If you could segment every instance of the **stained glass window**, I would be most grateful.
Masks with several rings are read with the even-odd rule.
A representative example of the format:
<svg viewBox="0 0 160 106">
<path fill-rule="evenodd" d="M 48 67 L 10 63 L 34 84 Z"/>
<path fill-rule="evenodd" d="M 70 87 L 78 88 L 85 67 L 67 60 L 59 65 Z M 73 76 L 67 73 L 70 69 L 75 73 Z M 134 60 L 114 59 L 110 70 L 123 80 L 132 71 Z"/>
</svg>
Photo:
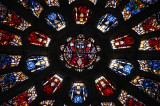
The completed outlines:
<svg viewBox="0 0 160 106">
<path fill-rule="evenodd" d="M 21 82 L 22 82 L 27 79 L 29 78 L 21 72 L 12 72 L 14 73 L 5 74 L 0 76 L 0 81 L 1 91 L 3 92 L 7 90 L 8 90 Z"/>
<path fill-rule="evenodd" d="M 0 3 L 0 19 L 2 20 L 6 17 L 7 13 L 7 8 L 3 5 Z"/>
<path fill-rule="evenodd" d="M 43 9 L 41 5 L 34 0 L 18 0 L 18 2 L 20 2 L 23 6 L 24 7 L 28 9 L 31 9 L 34 15 L 38 17 L 39 17 Z"/>
<path fill-rule="evenodd" d="M 145 10 L 143 9 L 149 6 L 141 1 L 143 0 L 130 0 L 130 1 L 125 7 L 122 12 L 123 17 L 125 21 L 132 17 L 133 15 L 138 13 L 142 10 Z"/>
<path fill-rule="evenodd" d="M 58 13 L 54 13 L 54 12 L 50 14 L 49 14 L 46 19 L 48 25 L 52 26 L 52 27 L 58 31 L 59 31 L 64 28 L 65 28 L 65 23 L 64 19 L 62 15 Z"/>
<path fill-rule="evenodd" d="M 45 2 L 46 2 L 48 6 L 60 6 L 59 1 L 60 0 L 45 0 Z"/>
<path fill-rule="evenodd" d="M 95 84 L 99 94 L 101 94 L 103 96 L 108 96 L 112 95 L 115 91 L 116 89 L 114 84 L 112 83 L 114 82 L 112 82 L 103 76 L 100 77 L 95 80 Z"/>
<path fill-rule="evenodd" d="M 40 102 L 40 106 L 53 106 L 53 105 L 55 101 L 53 100 L 45 100 Z"/>
<path fill-rule="evenodd" d="M 72 87 L 69 93 L 69 97 L 70 97 L 72 102 L 77 103 L 84 103 L 82 102 L 86 101 L 86 99 L 88 95 L 85 85 L 82 83 L 74 83 L 72 86 Z"/>
<path fill-rule="evenodd" d="M 114 106 L 116 105 L 112 102 L 105 102 L 101 103 L 101 106 Z"/>
<path fill-rule="evenodd" d="M 136 26 L 131 29 L 138 33 L 138 35 L 141 35 L 152 32 L 159 30 L 160 30 L 160 19 L 159 21 L 158 17 L 160 13 L 156 13 L 158 14 L 156 16 L 155 14 L 148 18 L 143 21 Z"/>
<path fill-rule="evenodd" d="M 48 36 L 43 33 L 39 32 L 33 32 L 29 35 L 28 40 L 31 42 L 29 43 L 37 46 L 43 46 L 48 47 L 51 40 Z"/>
<path fill-rule="evenodd" d="M 37 96 L 37 92 L 36 91 L 35 86 L 32 87 L 23 93 L 22 93 L 10 100 L 7 102 L 11 105 L 18 106 L 29 106 L 29 104 L 30 104 L 35 100 Z"/>
<path fill-rule="evenodd" d="M 21 58 L 21 56 L 17 55 L 2 55 L 1 53 L 0 58 L 0 70 L 5 68 L 8 67 L 13 67 L 18 66 Z"/>
<path fill-rule="evenodd" d="M 139 50 L 144 50 L 142 51 L 146 50 L 153 51 L 151 50 L 156 50 L 156 51 L 160 50 L 159 46 L 160 44 L 160 38 L 158 37 L 155 37 L 151 38 L 147 40 L 142 40 L 140 46 Z"/>
<path fill-rule="evenodd" d="M 1 14 L 2 14 L 4 15 L 0 17 L 6 17 L 2 19 L 1 23 L 15 28 L 23 31 L 27 28 L 31 26 L 32 25 L 25 20 L 19 16 L 14 13 L 13 11 L 7 10 L 7 8 L 3 5 L 0 3 L 1 10 L 2 9 L 6 10 L 5 11 L 1 11 L 0 15 Z M 8 12 L 5 12 L 6 11 Z"/>
<path fill-rule="evenodd" d="M 105 14 L 107 15 L 103 15 L 100 19 L 98 23 L 97 28 L 104 33 L 117 26 L 118 25 L 118 21 L 116 17 L 111 14 Z"/>
<path fill-rule="evenodd" d="M 145 105 L 134 97 L 126 92 L 127 91 L 121 90 L 121 94 L 119 95 L 118 99 L 122 104 L 124 106 L 147 106 Z"/>
<path fill-rule="evenodd" d="M 26 61 L 26 65 L 27 69 L 28 70 L 32 72 L 38 72 L 43 70 L 49 66 L 48 58 L 44 56 L 33 56 L 27 59 L 29 60 Z"/>
<path fill-rule="evenodd" d="M 47 78 L 42 84 L 43 88 L 43 91 L 47 93 L 48 94 L 52 94 L 58 91 L 60 88 L 62 84 L 63 80 L 61 77 L 56 74 L 55 75 L 50 77 L 51 78 Z"/>
<path fill-rule="evenodd" d="M 157 81 L 149 79 L 139 76 L 138 76 L 133 80 L 131 81 L 131 85 L 132 84 L 137 87 L 141 90 L 143 91 L 155 99 L 160 102 L 160 90 L 159 86 L 160 88 L 160 83 Z"/>
<path fill-rule="evenodd" d="M 91 16 L 91 11 L 87 6 L 83 5 L 78 5 L 80 6 L 75 7 L 73 11 L 75 22 L 76 20 L 76 24 L 85 24 Z"/>
<path fill-rule="evenodd" d="M 146 72 L 150 72 L 157 75 L 160 75 L 160 60 L 138 60 L 138 61 L 140 65 L 140 70 L 142 70 Z"/>
<path fill-rule="evenodd" d="M 115 72 L 119 75 L 122 76 L 126 76 L 130 74 L 133 68 L 132 62 L 131 64 L 128 60 L 122 59 L 113 59 L 111 62 L 110 66 L 109 66 L 111 70 Z"/>
<path fill-rule="evenodd" d="M 8 32 L 1 30 L 0 31 L 0 45 L 7 45 L 20 46 L 22 45 L 22 40 L 20 36 L 12 34 Z"/>
<path fill-rule="evenodd" d="M 122 0 L 107 0 L 107 2 L 105 8 L 109 7 L 112 8 L 116 8 Z"/>
<path fill-rule="evenodd" d="M 134 42 L 132 37 L 130 37 L 132 36 L 128 34 L 126 35 L 120 35 L 112 40 L 111 39 L 112 48 L 115 49 L 122 49 L 131 48 Z"/>
<path fill-rule="evenodd" d="M 71 38 L 71 37 L 67 39 L 68 44 L 67 45 L 63 45 L 62 44 L 61 49 L 64 53 L 60 56 L 61 60 L 65 60 L 67 62 L 66 66 L 69 68 L 74 67 L 76 71 L 82 72 L 84 68 L 92 69 L 93 67 L 92 63 L 99 60 L 101 58 L 95 54 L 98 54 L 96 53 L 100 51 L 100 47 L 99 46 L 95 46 L 94 43 L 95 42 L 93 38 L 85 39 L 85 36 L 80 34 L 81 35 L 78 35 L 76 39 Z"/>
</svg>

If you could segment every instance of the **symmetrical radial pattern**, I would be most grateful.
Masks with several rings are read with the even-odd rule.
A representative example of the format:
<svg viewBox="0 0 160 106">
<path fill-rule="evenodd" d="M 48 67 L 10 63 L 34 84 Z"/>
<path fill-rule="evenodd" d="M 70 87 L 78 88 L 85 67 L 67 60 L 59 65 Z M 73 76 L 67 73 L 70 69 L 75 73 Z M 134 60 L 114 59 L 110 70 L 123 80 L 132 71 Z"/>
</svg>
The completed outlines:
<svg viewBox="0 0 160 106">
<path fill-rule="evenodd" d="M 160 106 L 160 22 L 160 0 L 0 0 L 0 106 Z"/>
</svg>

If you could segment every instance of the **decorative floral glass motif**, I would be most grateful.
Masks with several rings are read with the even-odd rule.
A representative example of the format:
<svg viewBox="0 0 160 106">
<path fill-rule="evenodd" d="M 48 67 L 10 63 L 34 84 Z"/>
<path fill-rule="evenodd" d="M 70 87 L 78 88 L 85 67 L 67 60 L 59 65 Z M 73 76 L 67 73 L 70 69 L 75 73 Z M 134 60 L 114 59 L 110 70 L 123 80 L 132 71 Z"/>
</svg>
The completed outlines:
<svg viewBox="0 0 160 106">
<path fill-rule="evenodd" d="M 33 56 L 29 58 L 28 59 L 26 62 L 27 70 L 31 71 L 32 72 L 37 72 L 42 71 L 49 66 L 48 58 L 44 56 Z"/>
<path fill-rule="evenodd" d="M 4 55 L 0 54 L 0 70 L 3 69 L 5 69 L 7 67 L 13 67 L 18 66 L 21 58 L 21 56 L 17 55 Z"/>
<path fill-rule="evenodd" d="M 39 17 L 43 9 L 41 5 L 34 0 L 18 0 L 18 2 L 20 2 L 23 6 L 24 7 L 28 9 L 31 9 L 34 15 L 38 17 Z"/>
<path fill-rule="evenodd" d="M 105 14 L 107 15 L 103 15 L 100 19 L 98 23 L 97 28 L 104 33 L 117 26 L 118 25 L 118 21 L 116 17 L 115 17 L 111 14 Z"/>
<path fill-rule="evenodd" d="M 116 105 L 112 102 L 105 102 L 101 103 L 101 106 L 114 106 Z"/>
<path fill-rule="evenodd" d="M 12 99 L 8 101 L 10 105 L 19 106 L 29 106 L 29 104 L 30 104 L 35 100 L 37 96 L 37 92 L 36 91 L 35 86 L 32 87 L 23 93 L 20 94 Z"/>
<path fill-rule="evenodd" d="M 136 26 L 131 29 L 134 30 L 136 32 L 137 32 L 138 35 L 141 35 L 152 32 L 159 30 L 160 30 L 160 20 L 158 20 L 158 13 L 159 15 L 160 13 L 159 14 L 158 12 L 156 16 L 155 14 L 143 21 Z"/>
<path fill-rule="evenodd" d="M 14 73 L 5 74 L 0 76 L 0 81 L 1 91 L 3 92 L 8 90 L 21 82 L 22 82 L 27 79 L 29 78 L 26 76 L 21 72 L 12 72 Z"/>
<path fill-rule="evenodd" d="M 72 86 L 72 87 L 69 93 L 69 97 L 70 97 L 72 102 L 77 103 L 82 103 L 87 100 L 85 99 L 89 96 L 88 95 L 85 85 L 82 83 L 74 83 Z"/>
<path fill-rule="evenodd" d="M 121 90 L 121 94 L 119 95 L 118 99 L 122 104 L 124 106 L 147 106 L 145 105 L 134 97 L 126 92 L 127 91 Z"/>
<path fill-rule="evenodd" d="M 99 94 L 101 94 L 103 96 L 108 96 L 112 95 L 115 91 L 116 89 L 114 85 L 111 81 L 107 79 L 103 76 L 100 77 L 95 80 L 95 84 Z"/>
<path fill-rule="evenodd" d="M 43 33 L 39 32 L 33 32 L 29 35 L 28 40 L 31 42 L 29 43 L 37 46 L 43 46 L 48 47 L 51 40 L 50 38 Z"/>
<path fill-rule="evenodd" d="M 160 45 L 159 47 L 160 43 L 160 37 L 154 37 L 152 38 L 151 38 L 147 40 L 142 40 L 140 46 L 139 50 L 146 50 L 153 51 L 151 50 L 159 51 L 160 49 Z"/>
<path fill-rule="evenodd" d="M 47 93 L 48 94 L 52 94 L 58 91 L 60 88 L 62 84 L 63 80 L 61 77 L 56 74 L 55 75 L 50 77 L 51 78 L 47 78 L 42 84 L 43 88 L 43 91 Z"/>
<path fill-rule="evenodd" d="M 6 11 L 8 11 L 6 13 L 8 14 L 4 14 L 4 11 L 1 11 L 0 15 L 1 14 L 6 15 L 6 17 L 5 15 L 1 21 L 1 23 L 15 28 L 19 30 L 22 30 L 23 31 L 27 28 L 31 26 L 32 25 L 25 20 L 19 16 L 14 13 L 13 11 L 7 10 L 7 8 L 3 5 L 0 3 L 0 7 L 4 9 Z"/>
<path fill-rule="evenodd" d="M 129 34 L 127 35 L 121 35 L 117 37 L 112 40 L 111 39 L 112 48 L 115 49 L 122 49 L 131 48 L 133 44 L 133 39 Z"/>
<path fill-rule="evenodd" d="M 41 101 L 39 106 L 53 106 L 53 105 L 55 101 L 56 100 L 43 100 L 45 101 Z"/>
<path fill-rule="evenodd" d="M 150 72 L 157 75 L 160 75 L 160 60 L 138 60 L 138 61 L 140 65 L 140 70 L 147 72 Z"/>
<path fill-rule="evenodd" d="M 138 13 L 142 10 L 145 10 L 143 9 L 149 6 L 141 1 L 143 0 L 130 0 L 129 4 L 126 5 L 122 12 L 123 17 L 125 21 L 132 17 L 134 15 Z"/>
<path fill-rule="evenodd" d="M 0 20 L 2 20 L 6 17 L 7 13 L 7 8 L 5 6 L 0 3 Z"/>
<path fill-rule="evenodd" d="M 116 8 L 122 0 L 107 0 L 107 2 L 105 8 L 109 7 L 112 8 Z"/>
<path fill-rule="evenodd" d="M 90 38 L 88 40 L 82 35 L 78 35 L 76 39 L 71 38 L 71 37 L 67 39 L 68 44 L 67 45 L 63 45 L 61 46 L 61 50 L 64 52 L 60 57 L 61 60 L 65 60 L 67 62 L 66 67 L 69 68 L 74 67 L 76 71 L 82 72 L 84 68 L 92 69 L 93 67 L 93 62 L 97 62 L 100 58 L 101 57 L 97 56 L 97 52 L 101 51 L 99 46 L 95 46 L 94 43 L 95 42 L 94 39 Z"/>
<path fill-rule="evenodd" d="M 46 19 L 47 24 L 51 26 L 58 31 L 59 31 L 64 28 L 66 27 L 65 24 L 65 22 L 63 16 L 60 14 L 56 13 L 52 12 L 54 13 L 49 14 Z"/>
<path fill-rule="evenodd" d="M 160 102 L 160 83 L 157 81 L 156 81 L 149 79 L 139 76 L 138 76 L 133 80 L 131 81 L 131 85 L 132 84 L 137 87 L 141 90 L 143 91 L 155 99 Z"/>
<path fill-rule="evenodd" d="M 91 11 L 87 6 L 83 5 L 78 5 L 80 6 L 75 7 L 73 11 L 75 22 L 76 20 L 76 24 L 85 24 L 91 16 Z"/>
<path fill-rule="evenodd" d="M 0 31 L 0 45 L 7 45 L 20 46 L 22 45 L 22 40 L 20 36 L 12 34 L 8 32 L 1 30 Z"/>
<path fill-rule="evenodd" d="M 126 76 L 130 74 L 133 68 L 133 66 L 128 60 L 122 59 L 113 59 L 111 62 L 110 66 L 109 67 L 112 71 L 116 72 L 118 75 L 122 76 Z"/>
<path fill-rule="evenodd" d="M 45 0 L 45 2 L 46 2 L 48 6 L 60 6 L 59 2 L 58 1 L 60 0 Z"/>
</svg>

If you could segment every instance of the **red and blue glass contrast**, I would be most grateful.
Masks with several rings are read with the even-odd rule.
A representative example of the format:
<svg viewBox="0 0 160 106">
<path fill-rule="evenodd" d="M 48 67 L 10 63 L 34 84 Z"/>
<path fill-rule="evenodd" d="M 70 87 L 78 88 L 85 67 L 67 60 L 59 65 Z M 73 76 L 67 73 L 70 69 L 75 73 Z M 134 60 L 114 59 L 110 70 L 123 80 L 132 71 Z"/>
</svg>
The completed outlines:
<svg viewBox="0 0 160 106">
<path fill-rule="evenodd" d="M 122 0 L 108 0 L 106 4 L 105 8 L 109 8 L 107 7 L 111 8 L 115 8 L 119 5 Z"/>
<path fill-rule="evenodd" d="M 112 40 L 111 39 L 112 48 L 115 49 L 122 49 L 131 48 L 134 43 L 133 38 L 132 39 L 131 35 L 127 34 L 128 35 L 120 35 Z"/>
<path fill-rule="evenodd" d="M 160 60 L 138 60 L 140 66 L 140 70 L 147 72 L 149 72 L 155 74 L 159 76 L 160 74 Z"/>
<path fill-rule="evenodd" d="M 60 6 L 60 5 L 58 1 L 59 0 L 44 0 L 48 6 Z"/>
<path fill-rule="evenodd" d="M 143 50 L 143 51 L 147 50 L 152 51 L 152 50 L 159 51 L 160 49 L 160 45 L 159 47 L 160 43 L 160 37 L 154 37 L 152 38 L 151 38 L 147 40 L 142 40 L 140 46 L 139 50 Z"/>
<path fill-rule="evenodd" d="M 137 87 L 141 90 L 143 91 L 155 99 L 160 102 L 160 83 L 157 81 L 149 79 L 139 76 L 138 75 L 135 79 L 130 82 L 132 84 Z"/>
<path fill-rule="evenodd" d="M 72 102 L 77 103 L 83 103 L 86 99 L 88 96 L 88 95 L 85 85 L 82 83 L 74 83 L 72 86 L 72 87 L 69 93 L 69 97 L 70 97 Z"/>
<path fill-rule="evenodd" d="M 52 94 L 58 91 L 60 88 L 62 84 L 63 80 L 61 77 L 56 74 L 55 75 L 50 77 L 45 80 L 42 84 L 43 88 L 42 86 L 43 91 L 47 93 L 48 94 Z"/>
<path fill-rule="evenodd" d="M 18 66 L 21 58 L 21 56 L 17 55 L 4 55 L 0 54 L 0 70 L 5 69 L 7 67 L 13 67 Z"/>
<path fill-rule="evenodd" d="M 33 32 L 29 35 L 28 40 L 31 42 L 29 43 L 37 46 L 41 46 L 48 47 L 51 40 L 48 36 L 43 33 L 39 32 Z"/>
<path fill-rule="evenodd" d="M 16 28 L 16 29 L 24 31 L 26 29 L 32 25 L 26 21 L 19 16 L 14 13 L 13 11 L 7 10 L 7 8 L 3 5 L 0 3 L 0 9 L 5 9 L 0 11 L 2 13 L 0 13 L 2 18 L 0 19 L 2 19 L 1 22 L 3 24 Z"/>
<path fill-rule="evenodd" d="M 158 14 L 155 14 L 148 18 L 143 21 L 136 26 L 131 29 L 134 30 L 136 32 L 137 32 L 138 35 L 142 35 L 148 33 L 160 30 L 160 12 L 156 13 Z"/>
<path fill-rule="evenodd" d="M 12 72 L 14 73 L 5 74 L 0 76 L 0 81 L 1 91 L 3 92 L 8 90 L 21 82 L 25 81 L 25 80 L 29 78 L 21 72 Z"/>
<path fill-rule="evenodd" d="M 37 92 L 36 91 L 35 86 L 32 87 L 23 93 L 20 94 L 12 99 L 8 101 L 8 104 L 16 106 L 28 106 L 35 100 L 37 96 Z"/>
<path fill-rule="evenodd" d="M 45 101 L 41 101 L 39 105 L 40 106 L 53 106 L 53 105 L 55 101 L 56 100 L 43 100 Z"/>
<path fill-rule="evenodd" d="M 39 17 L 43 9 L 41 5 L 35 1 L 33 0 L 18 0 L 18 2 L 20 2 L 23 6 L 24 7 L 28 9 L 31 9 L 34 15 L 38 17 Z"/>
<path fill-rule="evenodd" d="M 98 29 L 104 33 L 110 30 L 111 29 L 112 29 L 118 25 L 118 21 L 116 17 L 111 14 L 107 14 L 103 16 L 102 16 L 99 21 L 97 27 Z"/>
<path fill-rule="evenodd" d="M 101 103 L 101 106 L 114 106 L 116 105 L 112 102 L 105 102 Z"/>
<path fill-rule="evenodd" d="M 61 47 L 61 51 L 62 49 L 63 53 L 60 57 L 62 61 L 65 60 L 67 62 L 66 67 L 69 68 L 74 67 L 76 71 L 81 72 L 82 72 L 84 68 L 92 69 L 93 68 L 93 64 L 92 63 L 96 61 L 96 62 L 101 58 L 95 54 L 98 54 L 96 53 L 100 51 L 100 47 L 99 46 L 95 46 L 94 43 L 95 42 L 94 39 L 90 38 L 88 40 L 82 35 L 78 35 L 76 39 L 72 39 L 71 37 L 67 39 L 68 44 L 66 45 L 62 45 Z"/>
<path fill-rule="evenodd" d="M 65 22 L 63 16 L 60 14 L 52 12 L 52 13 L 47 16 L 46 20 L 47 24 L 51 26 L 58 31 L 59 31 L 64 28 L 66 27 L 65 24 Z"/>
<path fill-rule="evenodd" d="M 101 94 L 103 96 L 108 96 L 112 95 L 115 91 L 116 89 L 113 83 L 114 82 L 112 82 L 104 77 L 105 76 L 102 76 L 100 77 L 95 80 L 95 84 L 99 94 Z"/>
<path fill-rule="evenodd" d="M 141 102 L 131 95 L 126 92 L 127 91 L 121 90 L 121 94 L 119 95 L 118 99 L 122 104 L 124 106 L 147 106 Z"/>
<path fill-rule="evenodd" d="M 22 44 L 22 40 L 20 36 L 16 35 L 13 34 L 2 30 L 0 30 L 0 45 L 8 45 L 17 46 L 21 46 Z"/>
<path fill-rule="evenodd" d="M 133 68 L 133 66 L 128 60 L 122 59 L 113 59 L 111 62 L 110 66 L 109 67 L 112 71 L 116 72 L 118 75 L 122 76 L 126 76 L 130 74 Z"/>
<path fill-rule="evenodd" d="M 26 66 L 27 70 L 31 71 L 32 72 L 37 72 L 42 71 L 48 67 L 49 65 L 48 58 L 44 56 L 33 56 L 29 58 L 28 59 L 26 62 Z"/>
<path fill-rule="evenodd" d="M 76 24 L 85 24 L 91 16 L 91 11 L 87 6 L 83 5 L 79 5 L 79 6 L 74 8 L 73 12 L 75 21 L 76 21 Z"/>
</svg>

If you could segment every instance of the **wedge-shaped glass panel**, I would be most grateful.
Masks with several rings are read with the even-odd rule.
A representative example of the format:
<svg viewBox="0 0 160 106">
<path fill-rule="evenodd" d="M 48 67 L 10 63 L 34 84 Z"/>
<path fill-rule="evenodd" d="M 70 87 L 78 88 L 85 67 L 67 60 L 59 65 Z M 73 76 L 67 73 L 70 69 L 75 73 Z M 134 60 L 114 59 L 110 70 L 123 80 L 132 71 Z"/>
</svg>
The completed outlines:
<svg viewBox="0 0 160 106">
<path fill-rule="evenodd" d="M 159 76 L 160 74 L 160 60 L 138 60 L 140 66 L 140 70 L 147 72 L 150 72 Z"/>
<path fill-rule="evenodd" d="M 0 30 L 0 45 L 8 45 L 17 46 L 21 46 L 22 44 L 22 40 L 20 36 L 16 35 L 13 34 L 2 30 Z"/>
<path fill-rule="evenodd" d="M 95 84 L 99 94 L 101 94 L 103 96 L 108 96 L 112 95 L 115 91 L 116 89 L 114 84 L 112 83 L 114 82 L 112 82 L 104 77 L 105 76 L 103 76 L 99 77 L 99 78 L 95 80 Z"/>
<path fill-rule="evenodd" d="M 99 21 L 97 27 L 97 28 L 103 32 L 104 33 L 110 30 L 111 29 L 112 29 L 118 25 L 118 21 L 116 17 L 111 14 L 107 14 L 103 16 L 102 16 Z"/>
<path fill-rule="evenodd" d="M 41 46 L 48 47 L 51 40 L 48 36 L 43 33 L 39 32 L 33 32 L 29 35 L 28 40 L 31 42 L 29 43 L 37 46 Z"/>
<path fill-rule="evenodd" d="M 112 48 L 115 49 L 122 49 L 131 48 L 134 43 L 133 38 L 128 34 L 126 35 L 120 35 L 112 40 L 111 39 Z"/>
<path fill-rule="evenodd" d="M 160 93 L 160 83 L 157 81 L 145 78 L 145 77 L 138 76 L 130 82 L 132 84 L 137 87 L 141 90 L 149 95 L 155 99 L 160 102 L 160 95 L 159 97 Z"/>
<path fill-rule="evenodd" d="M 86 101 L 86 99 L 88 95 L 85 85 L 82 83 L 74 83 L 72 86 L 72 87 L 69 93 L 69 97 L 70 97 L 72 102 L 77 103 L 84 103 L 82 102 Z"/>
<path fill-rule="evenodd" d="M 27 70 L 28 70 L 32 72 L 37 72 L 42 71 L 49 66 L 48 58 L 44 56 L 33 56 L 29 58 L 28 59 L 26 62 L 26 64 L 27 68 L 26 66 Z"/>
<path fill-rule="evenodd" d="M 61 14 L 55 13 L 54 12 L 50 14 L 46 17 L 46 20 L 47 24 L 51 26 L 58 31 L 59 31 L 64 28 L 66 27 L 65 24 L 65 22 L 63 16 Z"/>
<path fill-rule="evenodd" d="M 121 94 L 119 95 L 118 99 L 122 104 L 124 106 L 147 106 L 145 105 L 134 97 L 126 92 L 127 91 L 121 90 Z"/>
<path fill-rule="evenodd" d="M 52 94 L 58 91 L 60 88 L 62 84 L 63 80 L 61 77 L 56 74 L 55 75 L 50 77 L 51 78 L 47 78 L 42 84 L 42 87 L 43 91 L 47 93 L 48 94 Z"/>
<path fill-rule="evenodd" d="M 122 59 L 113 59 L 111 62 L 110 66 L 109 67 L 112 71 L 116 72 L 118 75 L 122 76 L 126 76 L 130 74 L 133 68 L 132 62 L 131 64 L 128 60 Z"/>
<path fill-rule="evenodd" d="M 24 7 L 28 9 L 31 9 L 34 15 L 38 17 L 39 17 L 43 9 L 42 7 L 37 1 L 33 0 L 19 0 L 17 1 L 23 5 L 23 7 Z"/>
<path fill-rule="evenodd" d="M 21 58 L 21 56 L 17 55 L 4 55 L 0 54 L 0 70 L 3 69 L 5 69 L 7 67 L 13 67 L 18 66 Z"/>
<path fill-rule="evenodd" d="M 21 72 L 12 72 L 14 73 L 5 74 L 0 76 L 0 81 L 1 91 L 3 92 L 8 90 L 18 84 L 26 80 L 27 79 L 29 78 Z"/>
</svg>

